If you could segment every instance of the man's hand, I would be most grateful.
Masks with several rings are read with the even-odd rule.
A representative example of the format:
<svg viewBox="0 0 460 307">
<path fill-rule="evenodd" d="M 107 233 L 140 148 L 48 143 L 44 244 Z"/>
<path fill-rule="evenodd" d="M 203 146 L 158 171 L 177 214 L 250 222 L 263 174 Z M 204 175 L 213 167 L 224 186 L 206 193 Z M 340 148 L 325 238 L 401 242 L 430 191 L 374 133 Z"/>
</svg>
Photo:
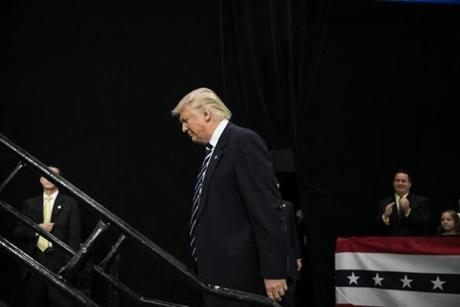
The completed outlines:
<svg viewBox="0 0 460 307">
<path fill-rule="evenodd" d="M 409 214 L 410 210 L 410 203 L 407 197 L 402 197 L 400 200 L 400 207 L 406 217 Z"/>
<path fill-rule="evenodd" d="M 302 259 L 296 259 L 297 267 L 297 271 L 300 271 L 302 267 Z"/>
<path fill-rule="evenodd" d="M 47 231 L 50 232 L 51 232 L 54 226 L 54 223 L 43 223 L 41 224 L 38 225 Z"/>
<path fill-rule="evenodd" d="M 269 298 L 277 301 L 281 301 L 283 296 L 287 290 L 288 289 L 287 284 L 285 279 L 264 279 L 264 282 L 267 295 Z"/>
<path fill-rule="evenodd" d="M 389 219 L 390 215 L 393 213 L 393 209 L 395 205 L 395 202 L 392 202 L 387 205 L 386 205 L 383 215 L 384 220 Z"/>
</svg>

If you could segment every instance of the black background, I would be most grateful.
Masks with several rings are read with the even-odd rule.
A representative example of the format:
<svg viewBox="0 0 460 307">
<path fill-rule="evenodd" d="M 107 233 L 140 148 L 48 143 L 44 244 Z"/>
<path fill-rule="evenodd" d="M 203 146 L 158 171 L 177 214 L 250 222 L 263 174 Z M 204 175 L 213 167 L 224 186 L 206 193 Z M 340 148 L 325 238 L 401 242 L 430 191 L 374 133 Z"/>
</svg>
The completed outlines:
<svg viewBox="0 0 460 307">
<path fill-rule="evenodd" d="M 336 236 L 373 235 L 377 200 L 391 192 L 392 172 L 399 167 L 409 169 L 414 175 L 414 191 L 431 199 L 433 233 L 443 208 L 457 208 L 459 181 L 458 117 L 460 53 L 459 7 L 450 5 L 402 4 L 365 1 L 171 1 L 164 2 L 112 2 L 105 4 L 79 1 L 51 2 L 10 1 L 2 3 L 2 89 L 0 95 L 0 132 L 45 163 L 60 166 L 65 178 L 136 228 L 160 246 L 188 265 L 187 229 L 193 180 L 199 164 L 201 149 L 181 133 L 177 120 L 169 112 L 189 90 L 204 86 L 214 89 L 234 113 L 233 121 L 261 133 L 271 149 L 289 148 L 295 157 L 296 175 L 280 174 L 284 197 L 296 201 L 306 212 L 309 244 L 307 268 L 311 262 L 314 289 L 299 289 L 303 293 L 312 293 L 311 306 L 332 306 L 334 301 L 333 274 L 333 251 Z M 142 295 L 183 303 L 193 302 L 195 294 L 184 281 L 165 267 L 162 262 L 128 244 L 122 250 L 120 278 Z M 26 168 L 4 191 L 1 197 L 19 209 L 23 200 L 40 192 L 37 174 Z M 1 268 L 10 290 L 4 299 L 13 304 L 19 300 L 12 266 Z M 1 149 L 1 179 L 14 167 L 15 161 L 10 153 Z M 1 213 L 1 231 L 8 237 L 13 223 L 7 213 Z M 85 236 L 89 234 L 96 219 L 83 208 Z M 100 281 L 94 280 L 96 300 L 104 305 L 105 291 Z M 133 305 L 122 298 L 121 305 Z"/>
</svg>

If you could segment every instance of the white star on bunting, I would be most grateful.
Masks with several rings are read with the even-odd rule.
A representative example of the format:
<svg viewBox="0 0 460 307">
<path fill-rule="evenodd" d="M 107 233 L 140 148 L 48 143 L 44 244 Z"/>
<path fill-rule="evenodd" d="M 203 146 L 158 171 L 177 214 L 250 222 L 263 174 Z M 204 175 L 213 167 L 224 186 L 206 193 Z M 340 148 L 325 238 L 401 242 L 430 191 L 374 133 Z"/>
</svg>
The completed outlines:
<svg viewBox="0 0 460 307">
<path fill-rule="evenodd" d="M 408 288 L 412 288 L 411 287 L 410 283 L 414 280 L 410 279 L 408 279 L 407 274 L 405 274 L 404 277 L 404 279 L 400 279 L 403 283 L 402 288 L 405 288 L 407 286 Z"/>
<path fill-rule="evenodd" d="M 357 285 L 358 285 L 358 284 L 357 280 L 361 277 L 355 275 L 353 271 L 351 276 L 347 276 L 347 277 L 350 281 L 349 280 L 349 285 L 353 284 L 353 283 Z"/>
<path fill-rule="evenodd" d="M 372 279 L 374 280 L 374 284 L 375 286 L 377 285 L 382 286 L 382 283 L 381 283 L 384 279 L 385 278 L 381 278 L 377 272 L 374 278 L 373 276 Z"/>
<path fill-rule="evenodd" d="M 444 291 L 443 286 L 444 283 L 446 283 L 446 281 L 441 281 L 438 275 L 436 279 L 437 280 L 431 280 L 431 281 L 433 284 L 433 290 L 438 289 L 442 290 L 443 291 Z"/>
</svg>

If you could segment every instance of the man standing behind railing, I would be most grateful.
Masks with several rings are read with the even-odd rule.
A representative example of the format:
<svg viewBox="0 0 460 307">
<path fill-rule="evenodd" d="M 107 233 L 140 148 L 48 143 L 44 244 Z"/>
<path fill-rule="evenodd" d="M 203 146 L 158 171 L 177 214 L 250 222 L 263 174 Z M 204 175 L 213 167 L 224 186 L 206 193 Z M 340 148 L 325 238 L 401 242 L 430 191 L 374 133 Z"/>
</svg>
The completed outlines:
<svg viewBox="0 0 460 307">
<path fill-rule="evenodd" d="M 79 209 L 76 201 L 67 195 L 61 193 L 55 185 L 42 176 L 39 181 L 43 188 L 43 194 L 36 196 L 25 201 L 22 209 L 22 213 L 41 226 L 42 228 L 51 233 L 75 250 L 78 250 L 81 242 L 81 226 Z M 64 252 L 59 248 L 54 248 L 51 242 L 40 236 L 31 229 L 25 226 L 21 222 L 15 229 L 15 234 L 24 250 L 36 260 L 52 271 L 57 272 L 68 260 Z M 24 272 L 27 306 L 33 307 L 44 306 L 71 306 L 72 303 L 70 299 L 57 289 L 46 283 L 33 272 L 28 270 Z M 60 174 L 60 170 L 56 167 L 49 167 L 50 171 L 56 174 Z"/>
<path fill-rule="evenodd" d="M 190 232 L 190 247 L 197 271 L 203 282 L 244 291 L 266 295 L 280 302 L 287 289 L 286 280 L 286 242 L 284 213 L 281 204 L 281 197 L 276 185 L 276 179 L 268 150 L 263 140 L 255 132 L 238 126 L 230 122 L 231 112 L 214 92 L 205 88 L 200 88 L 186 95 L 173 110 L 172 114 L 179 117 L 183 132 L 188 134 L 194 143 L 206 145 L 206 152 L 196 181 L 191 211 Z M 209 307 L 248 306 L 220 298 L 204 295 L 205 304 Z"/>
<path fill-rule="evenodd" d="M 412 179 L 410 173 L 405 170 L 399 170 L 395 173 L 393 181 L 394 194 L 379 202 L 379 214 L 377 218 L 377 222 L 383 234 L 395 236 L 411 236 L 424 235 L 428 234 L 428 230 L 430 219 L 430 207 L 428 201 L 425 197 L 409 192 L 412 185 Z"/>
</svg>

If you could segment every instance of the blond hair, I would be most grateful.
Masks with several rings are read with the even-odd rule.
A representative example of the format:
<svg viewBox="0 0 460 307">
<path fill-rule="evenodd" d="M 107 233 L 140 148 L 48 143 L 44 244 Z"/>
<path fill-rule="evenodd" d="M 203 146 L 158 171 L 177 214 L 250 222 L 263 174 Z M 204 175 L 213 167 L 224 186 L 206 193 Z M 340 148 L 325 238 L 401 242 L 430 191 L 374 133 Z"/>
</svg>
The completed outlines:
<svg viewBox="0 0 460 307">
<path fill-rule="evenodd" d="M 218 96 L 215 92 L 207 88 L 199 88 L 192 91 L 183 97 L 176 106 L 170 113 L 174 116 L 178 116 L 180 112 L 184 106 L 189 106 L 196 110 L 199 110 L 203 112 L 207 111 L 211 113 L 215 119 L 219 121 L 225 119 L 230 120 L 232 113 Z"/>
</svg>

